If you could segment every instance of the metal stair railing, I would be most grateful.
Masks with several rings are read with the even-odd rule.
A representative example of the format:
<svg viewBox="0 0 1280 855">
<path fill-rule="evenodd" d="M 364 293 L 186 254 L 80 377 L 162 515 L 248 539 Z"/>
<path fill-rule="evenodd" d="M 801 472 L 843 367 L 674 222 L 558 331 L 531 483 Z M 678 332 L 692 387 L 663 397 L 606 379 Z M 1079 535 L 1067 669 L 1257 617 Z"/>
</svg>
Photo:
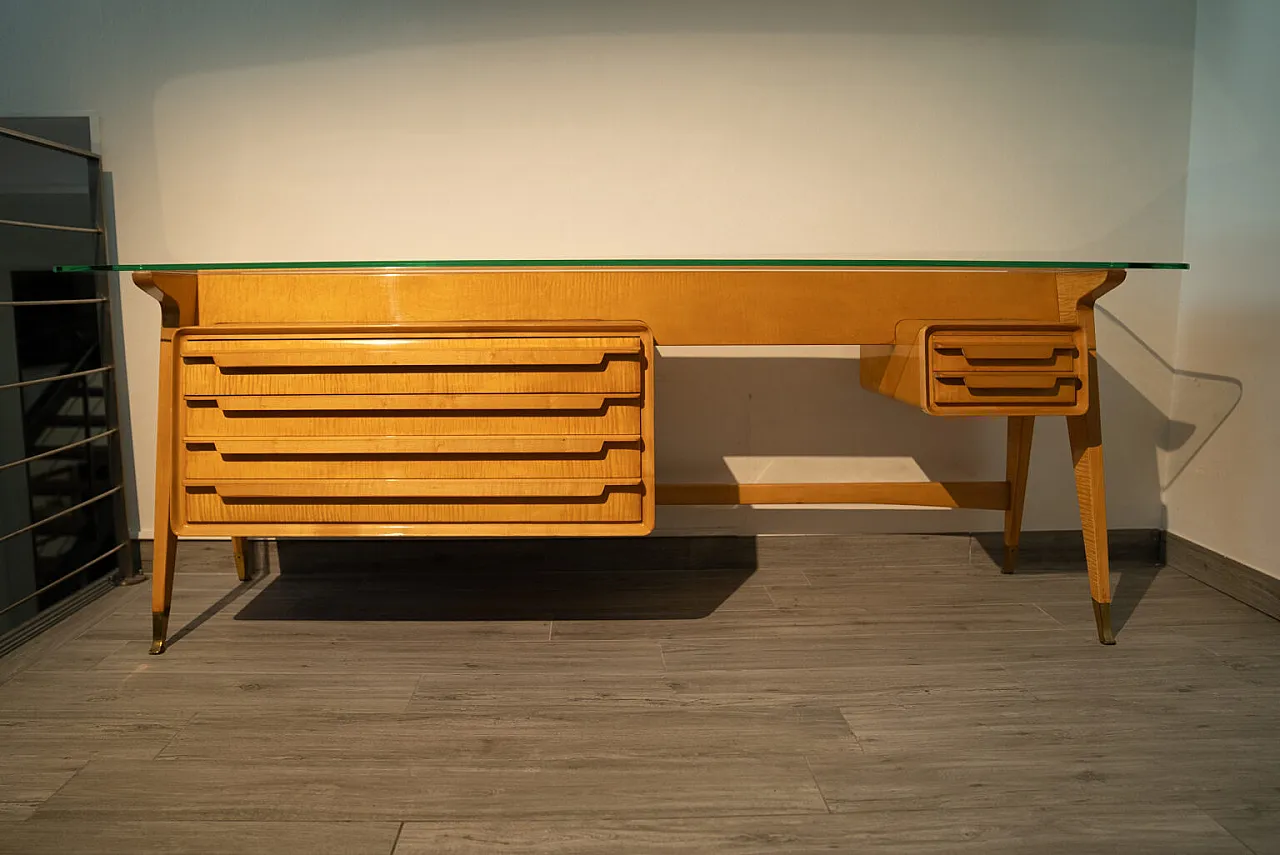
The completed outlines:
<svg viewBox="0 0 1280 855">
<path fill-rule="evenodd" d="M 67 372 L 0 385 L 1 391 L 82 378 L 67 391 L 51 388 L 37 399 L 34 405 L 51 416 L 59 416 L 64 402 L 80 395 L 84 436 L 53 448 L 44 448 L 19 459 L 0 462 L 0 472 L 59 457 L 83 448 L 86 455 L 91 455 L 93 444 L 102 442 L 108 446 L 109 486 L 93 495 L 9 532 L 0 532 L 0 543 L 31 532 L 104 500 L 113 503 L 114 537 L 105 550 L 56 579 L 46 580 L 35 590 L 12 603 L 0 604 L 0 617 L 111 558 L 116 568 L 108 577 L 117 585 L 140 581 L 136 551 L 128 535 L 116 377 L 117 372 L 112 343 L 112 303 L 109 278 L 96 273 L 93 298 L 12 300 L 0 302 L 0 306 L 14 312 L 15 325 L 23 308 L 95 305 L 97 341 Z M 36 229 L 97 234 L 95 253 L 99 264 L 107 261 L 106 223 L 103 205 L 103 175 L 100 155 L 90 151 L 0 126 L 0 137 L 84 159 L 89 167 L 88 189 L 94 224 L 90 228 L 22 220 L 0 219 L 0 228 Z M 26 625 L 40 622 L 40 615 L 0 638 L 0 648 L 10 648 L 9 637 L 29 638 L 33 631 Z M 91 412 L 91 402 L 100 397 L 96 389 L 90 389 L 90 379 L 101 374 L 103 412 Z M 85 367 L 94 352 L 100 354 L 101 364 L 90 368 Z M 65 611 L 51 603 L 48 612 Z M 92 471 L 84 476 L 92 482 Z"/>
</svg>

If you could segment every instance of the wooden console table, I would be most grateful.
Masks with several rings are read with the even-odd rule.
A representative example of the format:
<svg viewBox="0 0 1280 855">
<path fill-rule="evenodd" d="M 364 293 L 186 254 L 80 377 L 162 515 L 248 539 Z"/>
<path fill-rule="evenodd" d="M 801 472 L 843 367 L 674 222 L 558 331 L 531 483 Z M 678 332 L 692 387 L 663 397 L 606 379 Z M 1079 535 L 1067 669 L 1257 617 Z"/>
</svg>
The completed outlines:
<svg viewBox="0 0 1280 855">
<path fill-rule="evenodd" d="M 230 535 L 241 579 L 252 573 L 245 537 L 408 535 L 625 535 L 651 532 L 656 504 L 872 503 L 1004 510 L 1005 572 L 1015 567 L 1035 416 L 1063 416 L 1067 421 L 1099 640 L 1113 644 L 1093 305 L 1134 267 L 1183 268 L 1178 264 L 885 261 L 680 261 L 520 261 L 130 266 L 136 283 L 160 299 L 162 310 L 155 528 L 152 654 L 165 649 L 177 535 Z M 984 482 L 762 484 L 654 484 L 654 342 L 669 345 L 862 345 L 861 385 L 941 417 L 1005 416 L 1009 425 L 1005 480 Z"/>
</svg>

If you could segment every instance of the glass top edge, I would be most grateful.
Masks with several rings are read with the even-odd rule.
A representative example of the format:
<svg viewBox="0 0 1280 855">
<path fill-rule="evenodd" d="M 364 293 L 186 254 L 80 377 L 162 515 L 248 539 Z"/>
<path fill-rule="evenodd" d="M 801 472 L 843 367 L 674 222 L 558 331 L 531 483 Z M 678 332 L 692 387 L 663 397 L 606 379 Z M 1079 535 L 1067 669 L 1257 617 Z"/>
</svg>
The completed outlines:
<svg viewBox="0 0 1280 855">
<path fill-rule="evenodd" d="M 764 259 L 495 259 L 352 261 L 232 262 L 171 264 L 62 265 L 54 267 L 55 272 L 99 272 L 332 269 L 424 268 L 428 269 L 481 268 L 588 268 L 597 267 L 620 268 L 877 268 L 1066 269 L 1146 269 L 1187 270 L 1190 265 L 1178 262 L 1096 261 L 1023 261 L 983 259 Z"/>
</svg>

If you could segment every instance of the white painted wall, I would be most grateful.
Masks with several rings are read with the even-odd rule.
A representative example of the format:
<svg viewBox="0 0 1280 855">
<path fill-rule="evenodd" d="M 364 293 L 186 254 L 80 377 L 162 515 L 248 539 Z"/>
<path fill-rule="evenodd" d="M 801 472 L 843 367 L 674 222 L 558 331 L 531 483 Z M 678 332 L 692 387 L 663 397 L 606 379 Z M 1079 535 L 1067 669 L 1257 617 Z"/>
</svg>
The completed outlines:
<svg viewBox="0 0 1280 855">
<path fill-rule="evenodd" d="M 1171 456 L 1167 497 L 1169 531 L 1270 574 L 1280 576 L 1275 537 L 1280 505 L 1280 379 L 1275 351 L 1280 322 L 1280 276 L 1275 263 L 1280 226 L 1280 5 L 1270 0 L 1219 0 L 1199 4 L 1186 236 L 1187 259 L 1193 266 L 1181 289 L 1171 435 L 1183 446 Z"/>
<path fill-rule="evenodd" d="M 99 117 L 104 160 L 112 172 L 119 259 L 125 262 L 494 257 L 909 257 L 1181 259 L 1195 7 L 1192 0 L 1020 0 L 587 2 L 445 2 L 81 0 L 0 1 L 0 113 L 91 112 Z M 658 369 L 660 478 L 816 479 L 1001 477 L 1004 425 L 993 421 L 942 422 L 858 390 L 856 349 L 667 351 Z M 1141 273 L 1104 301 L 1100 324 L 1112 526 L 1162 526 L 1160 456 L 1169 407 L 1179 276 Z M 998 529 L 1000 515 L 986 512 L 670 508 L 659 515 L 664 530 L 796 531 Z M 150 534 L 158 311 L 126 282 L 123 288 L 129 407 L 143 534 Z M 1028 528 L 1078 526 L 1063 428 L 1043 419 L 1032 467 Z"/>
</svg>

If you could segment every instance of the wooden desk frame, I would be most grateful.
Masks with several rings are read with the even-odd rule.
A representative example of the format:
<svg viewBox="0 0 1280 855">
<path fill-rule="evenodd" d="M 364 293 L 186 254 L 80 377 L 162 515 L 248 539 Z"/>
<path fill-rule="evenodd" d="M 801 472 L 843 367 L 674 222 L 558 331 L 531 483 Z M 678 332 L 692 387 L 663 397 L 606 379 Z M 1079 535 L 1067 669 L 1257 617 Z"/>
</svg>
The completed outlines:
<svg viewBox="0 0 1280 855">
<path fill-rule="evenodd" d="M 1113 645 L 1102 446 L 1093 307 L 1096 300 L 1124 280 L 1124 270 L 993 269 L 697 268 L 619 267 L 286 269 L 134 273 L 135 282 L 159 300 L 162 310 L 153 578 L 153 654 L 165 650 L 177 542 L 174 520 L 185 519 L 177 470 L 179 383 L 175 337 L 250 325 L 263 335 L 285 336 L 316 328 L 383 335 L 462 322 L 470 325 L 537 324 L 596 330 L 637 321 L 652 332 L 652 342 L 669 345 L 862 345 L 862 386 L 943 417 L 1007 416 L 1007 467 L 1004 481 L 968 482 L 773 484 L 653 484 L 651 438 L 646 453 L 645 502 L 667 504 L 873 503 L 1004 510 L 1005 573 L 1015 569 L 1035 416 L 1066 417 L 1099 641 Z M 232 535 L 239 578 L 254 572 L 245 537 L 298 532 L 283 525 L 223 525 L 216 532 Z M 316 535 L 440 534 L 439 526 L 330 523 L 310 529 Z M 503 534 L 501 526 L 470 532 L 464 524 L 450 534 Z M 652 389 L 644 409 L 652 430 Z"/>
</svg>

